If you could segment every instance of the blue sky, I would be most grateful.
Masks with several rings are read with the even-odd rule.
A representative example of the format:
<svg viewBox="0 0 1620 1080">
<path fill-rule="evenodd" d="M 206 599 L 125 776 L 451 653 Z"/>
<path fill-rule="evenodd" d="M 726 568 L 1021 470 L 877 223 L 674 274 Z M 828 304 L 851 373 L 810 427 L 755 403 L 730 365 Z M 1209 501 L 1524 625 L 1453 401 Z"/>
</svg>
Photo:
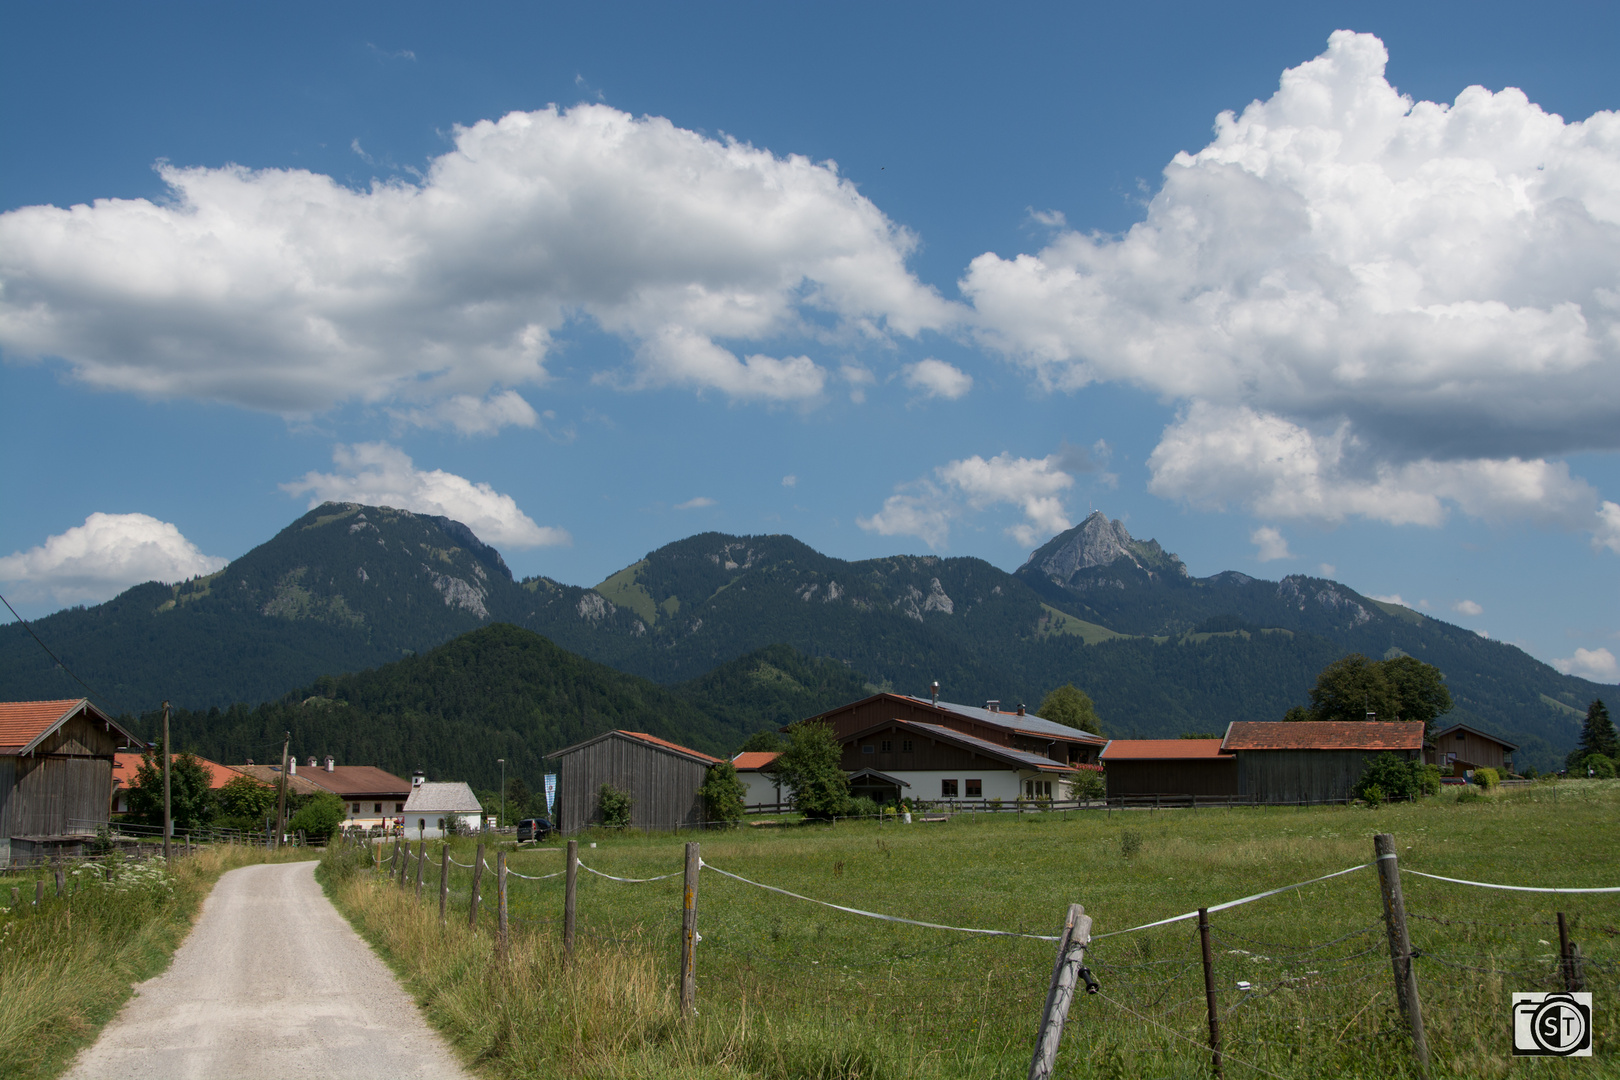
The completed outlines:
<svg viewBox="0 0 1620 1080">
<path fill-rule="evenodd" d="M 6 460 L 0 582 L 25 615 L 105 598 L 134 581 L 199 573 L 248 550 L 324 496 L 391 501 L 461 517 L 502 550 L 515 571 L 589 585 L 660 545 L 701 530 L 789 533 L 846 559 L 921 550 L 980 556 L 1010 570 L 1055 531 L 1099 508 L 1183 556 L 1193 573 L 1321 574 L 1503 639 L 1587 677 L 1620 682 L 1620 469 L 1620 69 L 1620 16 L 1608 5 L 1097 5 L 278 5 L 140 5 L 7 5 L 0 77 L 0 434 Z"/>
</svg>

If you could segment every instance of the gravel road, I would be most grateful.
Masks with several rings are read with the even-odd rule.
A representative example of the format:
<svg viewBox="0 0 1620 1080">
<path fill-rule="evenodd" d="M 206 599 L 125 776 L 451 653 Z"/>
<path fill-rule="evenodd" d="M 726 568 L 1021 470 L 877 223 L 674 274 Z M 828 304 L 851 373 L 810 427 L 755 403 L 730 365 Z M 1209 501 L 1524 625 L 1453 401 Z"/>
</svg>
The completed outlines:
<svg viewBox="0 0 1620 1080">
<path fill-rule="evenodd" d="M 137 987 L 135 996 L 66 1074 L 72 1080 L 131 1080 L 333 1078 L 348 1080 L 465 1080 L 468 1076 L 387 968 L 328 901 L 314 878 L 314 862 L 249 866 L 223 875 L 203 906 L 199 920 L 165 973 Z"/>
</svg>

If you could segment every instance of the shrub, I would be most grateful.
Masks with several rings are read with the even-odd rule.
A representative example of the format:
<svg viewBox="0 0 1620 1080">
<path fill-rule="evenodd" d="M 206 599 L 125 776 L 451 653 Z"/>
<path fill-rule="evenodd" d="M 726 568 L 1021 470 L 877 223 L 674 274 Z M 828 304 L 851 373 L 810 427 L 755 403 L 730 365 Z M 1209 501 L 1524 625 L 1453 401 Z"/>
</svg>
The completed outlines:
<svg viewBox="0 0 1620 1080">
<path fill-rule="evenodd" d="M 1588 755 L 1580 764 L 1579 771 L 1574 775 L 1583 776 L 1590 770 L 1592 779 L 1613 779 L 1616 775 L 1616 767 L 1613 759 L 1601 754 L 1594 753 Z"/>
<path fill-rule="evenodd" d="M 1385 799 L 1385 794 L 1382 788 L 1376 784 L 1367 784 L 1361 789 L 1360 797 L 1371 806 L 1377 806 L 1383 803 Z"/>
<path fill-rule="evenodd" d="M 1142 845 L 1142 837 L 1140 833 L 1133 830 L 1124 830 L 1120 835 L 1120 848 L 1123 858 L 1131 858 L 1138 854 Z"/>
<path fill-rule="evenodd" d="M 699 793 L 704 803 L 706 818 L 710 823 L 735 825 L 742 820 L 746 810 L 745 789 L 737 774 L 735 766 L 731 762 L 722 761 L 710 766 Z"/>
<path fill-rule="evenodd" d="M 1473 771 L 1473 783 L 1488 790 L 1497 787 L 1500 781 L 1500 777 L 1496 769 L 1490 768 L 1480 768 Z"/>
<path fill-rule="evenodd" d="M 304 832 L 307 837 L 328 840 L 341 828 L 346 817 L 346 806 L 338 795 L 328 792 L 322 792 L 305 803 L 292 818 L 288 826 L 290 832 Z"/>
<path fill-rule="evenodd" d="M 598 809 L 601 825 L 610 828 L 622 828 L 630 826 L 632 801 L 630 794 L 609 784 L 605 783 L 600 786 L 598 797 Z"/>
<path fill-rule="evenodd" d="M 800 722 L 788 728 L 788 746 L 772 763 L 766 773 L 792 791 L 793 805 L 808 818 L 824 820 L 849 813 L 848 777 L 841 766 L 842 744 L 827 725 Z"/>
<path fill-rule="evenodd" d="M 864 796 L 860 796 L 852 799 L 850 803 L 849 815 L 856 817 L 868 817 L 877 815 L 879 811 L 878 804 L 871 798 Z"/>
<path fill-rule="evenodd" d="M 1422 765 L 1419 781 L 1420 794 L 1427 796 L 1432 796 L 1440 794 L 1442 787 L 1442 776 L 1440 766 L 1431 764 Z"/>
<path fill-rule="evenodd" d="M 1084 800 L 1102 798 L 1105 793 L 1104 774 L 1090 770 L 1082 770 L 1075 774 L 1073 784 L 1074 798 Z"/>
<path fill-rule="evenodd" d="M 1420 762 L 1407 761 L 1390 752 L 1386 751 L 1368 760 L 1353 790 L 1356 796 L 1370 802 L 1368 791 L 1375 787 L 1379 790 L 1379 801 L 1413 799 L 1424 793 L 1427 767 Z"/>
<path fill-rule="evenodd" d="M 1470 787 L 1459 791 L 1455 801 L 1460 804 L 1470 803 L 1484 801 L 1485 797 L 1479 792 Z"/>
</svg>

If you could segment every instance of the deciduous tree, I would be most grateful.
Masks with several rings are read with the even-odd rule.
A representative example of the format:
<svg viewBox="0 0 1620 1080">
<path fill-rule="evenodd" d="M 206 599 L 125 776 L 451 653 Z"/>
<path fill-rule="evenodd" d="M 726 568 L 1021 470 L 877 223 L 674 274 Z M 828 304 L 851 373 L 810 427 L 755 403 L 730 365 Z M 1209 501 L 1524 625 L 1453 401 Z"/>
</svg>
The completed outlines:
<svg viewBox="0 0 1620 1080">
<path fill-rule="evenodd" d="M 1101 723 L 1092 701 L 1086 693 L 1070 683 L 1054 689 L 1046 695 L 1038 709 L 1038 714 L 1041 718 L 1094 734 L 1101 734 Z"/>
<path fill-rule="evenodd" d="M 825 819 L 847 813 L 850 802 L 848 778 L 841 765 L 842 747 L 831 728 L 825 724 L 799 723 L 789 728 L 787 745 L 766 772 L 784 787 L 791 790 L 794 806 L 810 818 Z"/>
</svg>

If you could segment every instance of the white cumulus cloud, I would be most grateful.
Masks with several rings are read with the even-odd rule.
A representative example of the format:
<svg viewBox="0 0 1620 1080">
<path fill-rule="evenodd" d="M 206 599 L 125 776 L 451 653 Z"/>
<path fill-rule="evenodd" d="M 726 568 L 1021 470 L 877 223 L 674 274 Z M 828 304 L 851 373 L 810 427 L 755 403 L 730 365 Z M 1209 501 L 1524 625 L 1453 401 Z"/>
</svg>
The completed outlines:
<svg viewBox="0 0 1620 1080">
<path fill-rule="evenodd" d="M 1026 547 L 1071 526 L 1060 496 L 1074 484 L 1073 477 L 1062 469 L 1059 454 L 1040 458 L 1014 458 L 1009 451 L 988 459 L 976 455 L 935 468 L 933 476 L 903 486 L 900 491 L 886 499 L 882 510 L 869 517 L 856 519 L 861 528 L 884 535 L 913 535 L 937 550 L 948 541 L 950 523 L 968 511 L 984 511 L 999 505 L 1012 505 L 1023 513 L 1025 520 L 1007 527 L 1004 532 Z"/>
<path fill-rule="evenodd" d="M 529 547 L 567 545 L 573 541 L 565 529 L 538 525 L 520 510 L 512 497 L 495 491 L 488 483 L 476 483 L 442 470 L 418 470 L 406 452 L 385 442 L 335 446 L 332 458 L 339 471 L 332 473 L 309 472 L 301 479 L 279 485 L 290 495 L 310 494 L 310 509 L 324 502 L 355 502 L 448 517 L 467 525 L 480 539 L 497 547 Z"/>
<path fill-rule="evenodd" d="M 931 357 L 903 367 L 906 385 L 918 390 L 927 396 L 955 400 L 965 396 L 972 388 L 973 378 L 950 363 Z"/>
<path fill-rule="evenodd" d="M 517 391 L 507 390 L 481 398 L 468 394 L 453 395 L 430 407 L 395 412 L 395 416 L 414 426 L 429 428 L 449 427 L 465 435 L 493 435 L 508 426 L 535 428 L 539 426 L 539 417 L 531 405 Z"/>
<path fill-rule="evenodd" d="M 704 496 L 698 496 L 675 505 L 673 509 L 680 510 L 696 509 L 708 507 L 716 505 L 716 500 L 712 498 Z"/>
<path fill-rule="evenodd" d="M 633 345 L 634 371 L 614 381 L 630 386 L 677 385 L 713 390 L 741 400 L 802 401 L 819 397 L 828 374 L 807 356 L 737 355 L 723 342 L 761 345 L 784 338 L 882 339 L 952 324 L 959 309 L 919 282 L 904 265 L 917 240 L 863 197 L 832 163 L 787 156 L 598 105 L 519 112 L 454 130 L 455 148 L 432 161 L 417 183 L 377 181 L 360 191 L 308 170 L 159 166 L 167 199 L 104 199 L 68 208 L 35 205 L 0 214 L 0 346 L 13 358 L 59 357 L 87 384 L 161 397 L 192 397 L 292 415 L 319 412 L 348 401 L 396 402 L 433 416 L 438 403 L 543 382 L 552 337 L 579 314 Z M 471 429 L 492 423 L 488 401 Z"/>
<path fill-rule="evenodd" d="M 1263 525 L 1252 532 L 1250 538 L 1257 548 L 1256 560 L 1263 562 L 1294 558 L 1286 539 L 1277 528 Z"/>
<path fill-rule="evenodd" d="M 1467 617 L 1477 617 L 1483 613 L 1483 607 L 1475 601 L 1465 599 L 1452 603 L 1452 611 Z"/>
<path fill-rule="evenodd" d="M 149 581 L 173 582 L 221 570 L 228 560 L 204 554 L 173 525 L 142 513 L 111 514 L 94 512 L 82 524 L 47 538 L 42 545 L 0 559 L 0 580 L 15 588 L 16 598 L 35 602 L 49 600 L 62 604 L 97 603 L 108 599 L 131 586 Z"/>
<path fill-rule="evenodd" d="M 1412 100 L 1387 82 L 1384 43 L 1370 35 L 1338 31 L 1322 55 L 1286 72 L 1271 97 L 1217 117 L 1213 141 L 1197 153 L 1176 155 L 1142 221 L 1122 236 L 1061 232 L 1039 253 L 975 258 L 960 285 L 976 309 L 978 336 L 1051 389 L 1074 390 L 1096 381 L 1128 381 L 1184 406 L 1150 462 L 1156 492 L 1201 502 L 1237 502 L 1258 515 L 1438 524 L 1451 506 L 1471 515 L 1534 519 L 1619 539 L 1593 491 L 1550 458 L 1579 449 L 1620 449 L 1620 211 L 1620 114 L 1605 111 L 1574 123 L 1542 110 L 1517 89 L 1465 88 L 1451 104 Z M 1188 458 L 1197 449 L 1218 450 L 1229 471 Z"/>
<path fill-rule="evenodd" d="M 1601 682 L 1620 682 L 1620 663 L 1609 649 L 1601 647 L 1593 650 L 1577 647 L 1572 657 L 1552 660 L 1552 666 L 1565 674 L 1574 675 Z"/>
<path fill-rule="evenodd" d="M 1398 592 L 1393 594 L 1385 595 L 1369 594 L 1369 598 L 1380 602 L 1393 604 L 1407 607 L 1411 607 L 1402 597 Z"/>
</svg>

